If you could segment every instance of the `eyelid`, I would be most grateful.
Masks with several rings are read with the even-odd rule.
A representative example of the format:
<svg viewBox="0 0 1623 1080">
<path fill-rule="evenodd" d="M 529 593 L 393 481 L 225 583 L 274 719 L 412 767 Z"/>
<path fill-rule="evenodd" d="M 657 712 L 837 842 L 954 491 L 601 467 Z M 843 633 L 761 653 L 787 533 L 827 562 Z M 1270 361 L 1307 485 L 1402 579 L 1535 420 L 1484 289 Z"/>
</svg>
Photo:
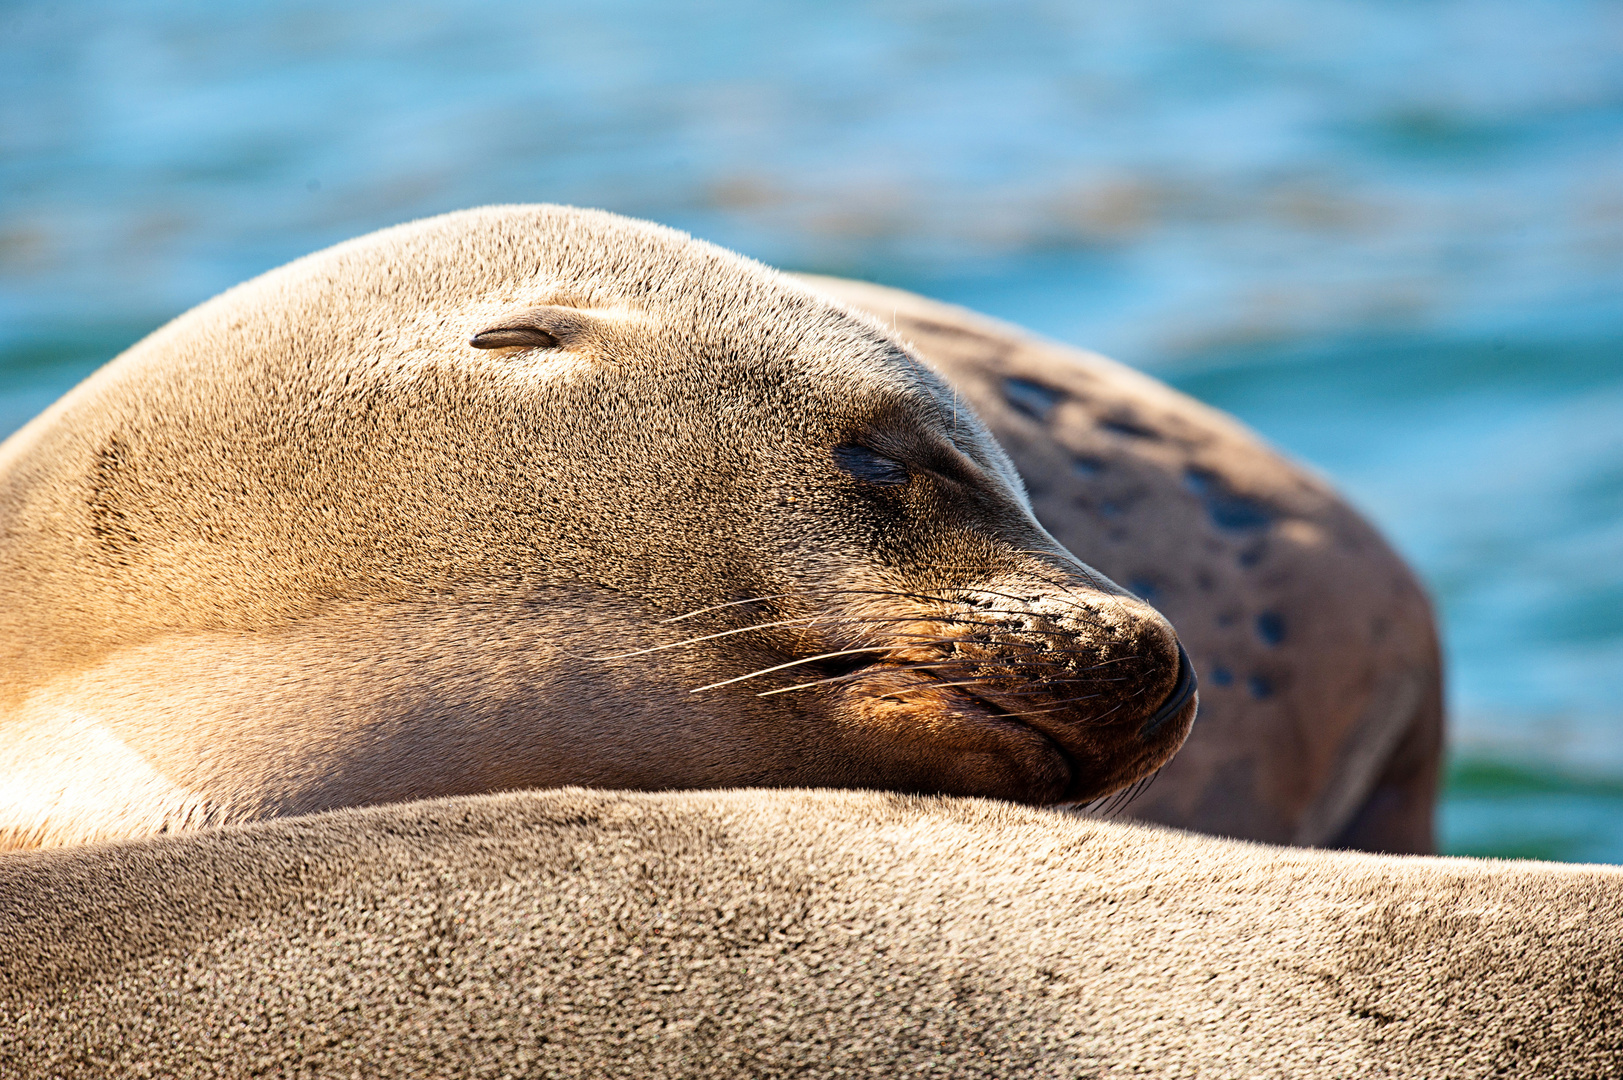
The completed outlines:
<svg viewBox="0 0 1623 1080">
<path fill-rule="evenodd" d="M 866 447 L 856 444 L 844 444 L 834 448 L 833 455 L 835 462 L 840 468 L 861 481 L 882 485 L 905 485 L 911 477 L 905 466 Z"/>
</svg>

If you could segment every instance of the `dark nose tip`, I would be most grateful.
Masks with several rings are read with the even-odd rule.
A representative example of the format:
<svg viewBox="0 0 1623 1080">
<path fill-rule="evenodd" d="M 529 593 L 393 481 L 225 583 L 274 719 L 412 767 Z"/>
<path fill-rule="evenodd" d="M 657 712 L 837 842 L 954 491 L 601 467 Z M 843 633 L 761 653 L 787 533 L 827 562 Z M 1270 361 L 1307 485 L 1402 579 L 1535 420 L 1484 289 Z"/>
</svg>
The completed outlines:
<svg viewBox="0 0 1623 1080">
<path fill-rule="evenodd" d="M 1146 721 L 1139 734 L 1141 739 L 1150 739 L 1170 719 L 1179 713 L 1196 692 L 1198 683 L 1195 672 L 1185 649 L 1179 641 L 1178 646 L 1178 671 L 1175 685 L 1164 702 Z"/>
</svg>

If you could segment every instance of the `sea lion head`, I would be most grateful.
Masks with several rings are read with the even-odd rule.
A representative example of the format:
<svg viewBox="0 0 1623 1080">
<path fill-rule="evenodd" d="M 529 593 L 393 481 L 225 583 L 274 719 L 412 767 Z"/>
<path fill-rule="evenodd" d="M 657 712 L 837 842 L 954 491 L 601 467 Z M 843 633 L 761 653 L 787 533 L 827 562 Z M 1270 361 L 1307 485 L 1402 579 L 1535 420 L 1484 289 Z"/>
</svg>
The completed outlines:
<svg viewBox="0 0 1623 1080">
<path fill-rule="evenodd" d="M 545 474 L 592 478 L 559 523 L 575 576 L 602 580 L 644 605 L 634 632 L 619 627 L 578 659 L 582 671 L 614 672 L 604 685 L 662 686 L 685 726 L 706 715 L 705 730 L 734 733 L 713 747 L 732 783 L 829 784 L 1002 797 L 1032 803 L 1087 802 L 1152 773 L 1185 739 L 1196 709 L 1193 672 L 1171 626 L 1156 611 L 1067 552 L 1035 519 L 1018 474 L 988 431 L 947 385 L 880 324 L 829 302 L 767 268 L 668 232 L 616 221 L 685 265 L 679 282 L 642 273 L 635 289 L 555 291 L 547 303 L 518 305 L 482 320 L 467 343 L 516 371 L 553 372 L 534 390 L 552 419 Z"/>
<path fill-rule="evenodd" d="M 0 625 L 14 724 L 51 746 L 83 727 L 87 748 L 117 746 L 105 780 L 84 780 L 87 826 L 34 811 L 18 834 L 103 837 L 202 820 L 232 820 L 404 799 L 567 784 L 628 788 L 841 786 L 1002 797 L 1032 803 L 1087 802 L 1148 775 L 1175 751 L 1195 716 L 1194 676 L 1167 620 L 1066 551 L 1037 523 L 1013 466 L 972 411 L 888 329 L 757 263 L 659 226 L 567 207 L 521 206 L 465 211 L 372 234 L 287 265 L 195 309 L 131 349 L 12 440 L 0 458 L 0 492 L 19 526 L 0 540 L 16 601 Z M 134 763 L 168 802 L 140 818 L 120 784 Z M 15 764 L 54 791 L 50 764 L 21 756 Z"/>
</svg>

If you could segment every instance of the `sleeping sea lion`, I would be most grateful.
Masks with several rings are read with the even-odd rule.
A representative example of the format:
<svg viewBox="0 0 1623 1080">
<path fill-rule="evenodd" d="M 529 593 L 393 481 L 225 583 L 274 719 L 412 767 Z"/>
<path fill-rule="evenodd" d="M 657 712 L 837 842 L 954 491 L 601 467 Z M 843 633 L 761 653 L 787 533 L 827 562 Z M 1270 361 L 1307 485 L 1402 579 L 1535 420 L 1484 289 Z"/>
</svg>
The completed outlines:
<svg viewBox="0 0 1623 1080">
<path fill-rule="evenodd" d="M 658 226 L 571 208 L 532 206 L 466 211 L 374 233 L 274 270 L 187 313 L 113 360 L 0 448 L 0 822 L 0 845 L 24 847 L 111 839 L 364 804 L 565 784 L 636 788 L 820 785 L 991 796 L 1038 804 L 1087 802 L 1152 775 L 1184 739 L 1196 711 L 1195 674 L 1169 623 L 1149 605 L 1078 561 L 1037 524 L 1012 464 L 958 396 L 878 323 L 758 264 Z"/>
<path fill-rule="evenodd" d="M 890 288 L 830 278 L 806 278 L 819 290 L 879 319 L 940 373 L 985 422 L 1024 477 L 1038 520 L 1065 546 L 1151 602 L 1172 620 L 1203 678 L 1200 720 L 1179 753 L 1124 814 L 1145 820 L 1245 839 L 1409 853 L 1433 851 L 1433 811 L 1443 744 L 1443 669 L 1431 605 L 1414 574 L 1371 525 L 1321 477 L 1284 457 L 1234 419 L 1119 363 L 953 306 Z"/>
<path fill-rule="evenodd" d="M 1614 1078 L 1623 1074 L 1623 871 L 1612 867 L 1380 856 L 1269 847 L 975 800 L 824 791 L 638 793 L 561 791 L 485 796 L 338 812 L 110 846 L 13 854 L 0 859 L 0 1076 L 296 1076 L 426 1080 L 454 1076 L 1093 1078 Z"/>
</svg>

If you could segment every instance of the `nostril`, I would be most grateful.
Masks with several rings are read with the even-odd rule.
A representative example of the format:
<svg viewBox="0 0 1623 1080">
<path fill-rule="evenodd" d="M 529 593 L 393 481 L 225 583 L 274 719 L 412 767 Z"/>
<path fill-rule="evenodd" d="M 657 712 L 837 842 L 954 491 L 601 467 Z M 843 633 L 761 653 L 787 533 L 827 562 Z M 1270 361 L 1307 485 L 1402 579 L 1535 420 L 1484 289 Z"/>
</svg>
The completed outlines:
<svg viewBox="0 0 1623 1080">
<path fill-rule="evenodd" d="M 1150 739 L 1170 719 L 1179 713 L 1194 695 L 1197 688 L 1197 678 L 1191 662 L 1180 641 L 1178 647 L 1178 672 L 1175 684 L 1165 701 L 1145 723 L 1139 734 L 1140 739 Z"/>
</svg>

